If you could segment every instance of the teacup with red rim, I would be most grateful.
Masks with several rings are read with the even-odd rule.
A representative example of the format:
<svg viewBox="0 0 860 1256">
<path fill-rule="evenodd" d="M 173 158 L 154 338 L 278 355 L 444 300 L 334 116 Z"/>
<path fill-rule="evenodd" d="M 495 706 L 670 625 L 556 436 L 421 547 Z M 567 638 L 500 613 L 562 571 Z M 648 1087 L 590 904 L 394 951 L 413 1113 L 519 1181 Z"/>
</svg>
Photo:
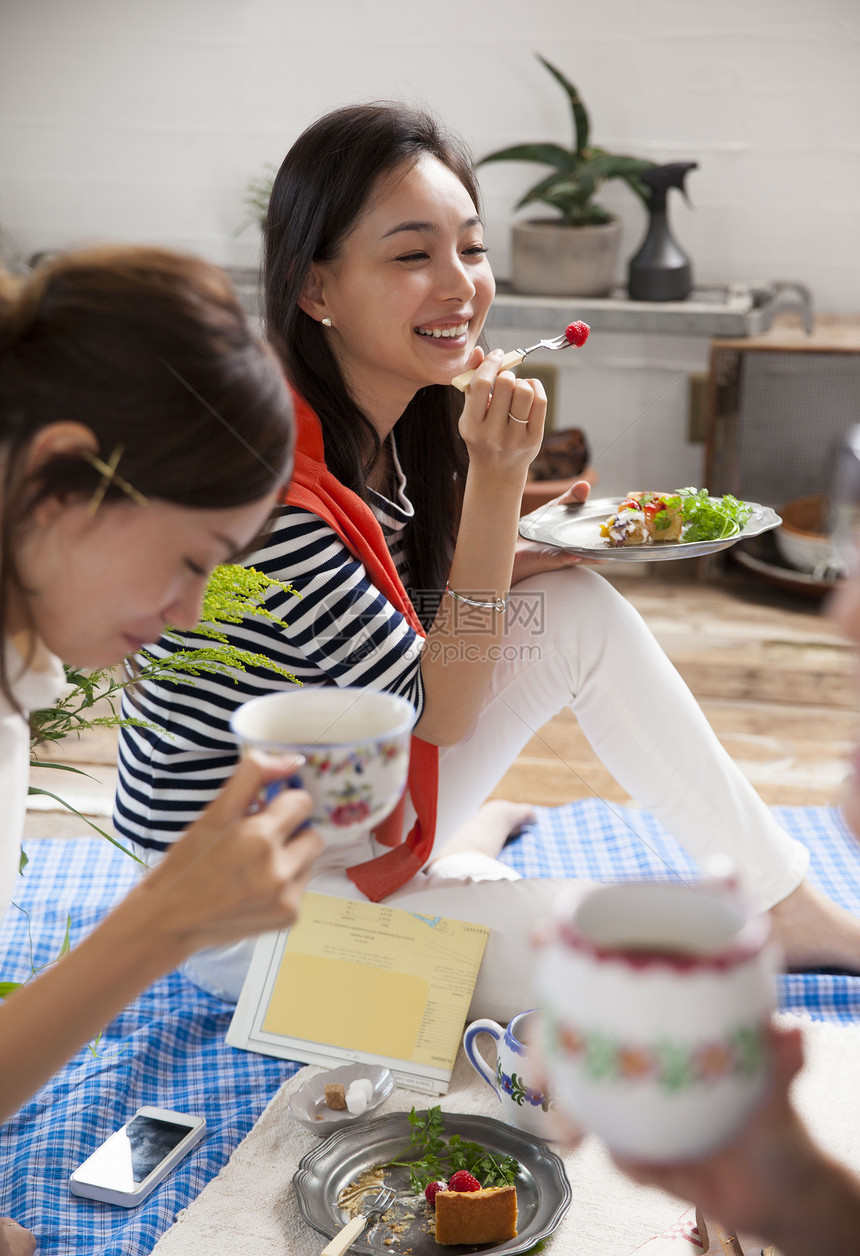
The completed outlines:
<svg viewBox="0 0 860 1256">
<path fill-rule="evenodd" d="M 737 1132 L 768 1089 L 767 1029 L 773 1006 L 777 956 L 769 941 L 769 919 L 750 915 L 730 882 L 712 880 L 690 885 L 680 882 L 634 882 L 602 886 L 573 901 L 562 896 L 556 905 L 553 927 L 538 953 L 537 979 L 544 1012 L 542 1048 L 548 1080 L 560 1111 L 579 1129 L 596 1133 L 620 1156 L 654 1162 L 693 1159 L 715 1150 Z"/>
</svg>

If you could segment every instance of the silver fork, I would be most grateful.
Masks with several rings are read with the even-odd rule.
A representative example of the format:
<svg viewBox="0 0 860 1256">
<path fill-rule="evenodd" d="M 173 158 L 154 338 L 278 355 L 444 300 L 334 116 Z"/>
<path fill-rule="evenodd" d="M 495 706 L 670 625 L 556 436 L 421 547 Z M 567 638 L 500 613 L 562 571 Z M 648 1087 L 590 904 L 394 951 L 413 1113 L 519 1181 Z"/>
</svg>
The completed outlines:
<svg viewBox="0 0 860 1256">
<path fill-rule="evenodd" d="M 552 351 L 566 348 L 574 342 L 568 340 L 566 333 L 562 333 L 550 339 L 542 339 L 535 344 L 525 349 L 516 349 L 505 354 L 500 365 L 500 370 L 509 370 L 518 365 L 531 353 L 541 348 Z M 476 371 L 470 370 L 454 378 L 452 384 L 461 391 L 465 391 Z"/>
<path fill-rule="evenodd" d="M 338 1234 L 334 1236 L 322 1251 L 321 1256 L 342 1256 L 359 1236 L 371 1220 L 378 1220 L 396 1199 L 396 1192 L 391 1188 L 387 1187 L 382 1189 L 377 1196 L 364 1206 L 363 1211 L 348 1222 Z"/>
</svg>

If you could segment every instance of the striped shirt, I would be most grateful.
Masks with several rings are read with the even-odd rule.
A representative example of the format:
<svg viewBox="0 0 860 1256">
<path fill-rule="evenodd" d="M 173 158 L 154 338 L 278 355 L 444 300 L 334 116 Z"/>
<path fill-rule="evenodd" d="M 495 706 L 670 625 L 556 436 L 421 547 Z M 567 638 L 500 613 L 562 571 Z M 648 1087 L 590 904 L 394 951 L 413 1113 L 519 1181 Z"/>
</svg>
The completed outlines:
<svg viewBox="0 0 860 1256">
<path fill-rule="evenodd" d="M 420 663 L 423 640 L 370 581 L 366 571 L 327 524 L 310 512 L 289 505 L 281 506 L 263 546 L 245 564 L 293 586 L 300 597 L 273 588 L 265 600 L 266 609 L 285 622 L 286 628 L 255 617 L 236 625 L 220 625 L 233 645 L 268 657 L 305 685 L 362 686 L 406 696 L 421 714 L 423 703 Z M 179 683 L 149 682 L 136 688 L 134 699 L 124 696 L 122 716 L 142 720 L 156 727 L 125 727 L 120 730 L 114 824 L 119 834 L 145 848 L 160 850 L 179 836 L 217 794 L 238 761 L 237 742 L 228 725 L 237 705 L 266 693 L 291 687 L 293 682 L 265 668 L 250 667 L 246 670 L 204 675 Z M 402 581 L 406 576 L 405 531 L 414 513 L 395 449 L 393 458 L 396 483 L 393 501 L 371 491 L 370 502 Z M 191 632 L 178 641 L 163 637 L 151 651 L 159 657 L 210 643 Z"/>
</svg>

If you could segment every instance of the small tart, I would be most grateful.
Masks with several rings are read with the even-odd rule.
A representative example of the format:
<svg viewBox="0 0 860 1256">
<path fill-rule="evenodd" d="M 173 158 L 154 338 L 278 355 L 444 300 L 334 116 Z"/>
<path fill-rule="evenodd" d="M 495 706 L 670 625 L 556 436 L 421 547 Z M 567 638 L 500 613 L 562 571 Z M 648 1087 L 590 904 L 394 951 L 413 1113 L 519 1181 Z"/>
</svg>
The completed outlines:
<svg viewBox="0 0 860 1256">
<path fill-rule="evenodd" d="M 517 1196 L 514 1184 L 468 1192 L 439 1191 L 435 1197 L 436 1216 L 435 1235 L 436 1242 L 441 1245 L 464 1245 L 501 1242 L 517 1236 Z"/>
</svg>

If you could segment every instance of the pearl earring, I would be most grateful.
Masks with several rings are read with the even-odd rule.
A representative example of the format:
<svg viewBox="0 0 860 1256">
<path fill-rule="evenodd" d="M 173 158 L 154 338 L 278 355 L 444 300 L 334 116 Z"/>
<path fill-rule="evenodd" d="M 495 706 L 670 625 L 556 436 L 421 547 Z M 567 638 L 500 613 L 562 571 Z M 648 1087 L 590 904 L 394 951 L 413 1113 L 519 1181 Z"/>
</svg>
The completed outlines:
<svg viewBox="0 0 860 1256">
<path fill-rule="evenodd" d="M 329 316 L 325 316 L 320 320 L 322 325 L 328 328 L 332 327 L 332 321 Z"/>
</svg>

